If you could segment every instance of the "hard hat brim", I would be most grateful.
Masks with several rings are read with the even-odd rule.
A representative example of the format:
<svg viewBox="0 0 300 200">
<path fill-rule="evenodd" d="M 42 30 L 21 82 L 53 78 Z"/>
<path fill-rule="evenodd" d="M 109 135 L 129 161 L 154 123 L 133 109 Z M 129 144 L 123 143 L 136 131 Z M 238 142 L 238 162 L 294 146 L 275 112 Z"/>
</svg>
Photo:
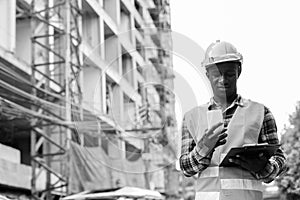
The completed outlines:
<svg viewBox="0 0 300 200">
<path fill-rule="evenodd" d="M 242 55 L 238 53 L 234 53 L 236 54 L 228 54 L 223 56 L 211 58 L 207 59 L 203 61 L 202 66 L 206 68 L 210 67 L 215 64 L 226 62 L 235 61 L 242 63 L 243 59 Z"/>
</svg>

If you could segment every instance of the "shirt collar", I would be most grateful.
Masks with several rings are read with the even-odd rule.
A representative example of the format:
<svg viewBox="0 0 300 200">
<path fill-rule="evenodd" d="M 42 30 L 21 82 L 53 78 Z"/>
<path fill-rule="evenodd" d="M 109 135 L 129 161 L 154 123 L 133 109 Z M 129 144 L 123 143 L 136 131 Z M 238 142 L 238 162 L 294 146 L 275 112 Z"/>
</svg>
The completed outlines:
<svg viewBox="0 0 300 200">
<path fill-rule="evenodd" d="M 244 101 L 242 97 L 240 97 L 242 96 L 238 94 L 236 98 L 232 103 L 226 110 L 229 108 L 233 107 L 235 105 L 239 105 L 237 106 L 243 107 L 244 105 Z M 213 107 L 218 107 L 218 103 L 215 101 L 213 97 L 210 99 L 209 105 L 208 103 L 208 107 L 209 109 Z"/>
</svg>

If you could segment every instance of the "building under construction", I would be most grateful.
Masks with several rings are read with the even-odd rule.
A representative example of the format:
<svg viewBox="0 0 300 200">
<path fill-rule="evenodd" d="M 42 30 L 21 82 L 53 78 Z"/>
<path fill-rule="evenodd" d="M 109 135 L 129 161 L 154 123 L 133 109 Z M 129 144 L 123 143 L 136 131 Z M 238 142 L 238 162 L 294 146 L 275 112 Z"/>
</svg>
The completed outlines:
<svg viewBox="0 0 300 200">
<path fill-rule="evenodd" d="M 172 58 L 172 44 L 170 28 L 170 9 L 168 0 L 0 0 L 1 15 L 0 22 L 0 113 L 0 193 L 11 199 L 52 199 L 87 190 L 97 190 L 115 188 L 126 186 L 135 186 L 160 191 L 168 198 L 178 198 L 178 173 L 175 169 L 176 149 L 176 128 L 173 87 Z"/>
</svg>

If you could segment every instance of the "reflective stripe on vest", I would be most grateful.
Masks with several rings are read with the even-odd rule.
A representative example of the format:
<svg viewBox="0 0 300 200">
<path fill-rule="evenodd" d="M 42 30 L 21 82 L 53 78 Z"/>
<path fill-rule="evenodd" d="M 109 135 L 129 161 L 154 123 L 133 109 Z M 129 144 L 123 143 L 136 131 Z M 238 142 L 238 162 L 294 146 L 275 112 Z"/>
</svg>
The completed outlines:
<svg viewBox="0 0 300 200">
<path fill-rule="evenodd" d="M 243 107 L 238 106 L 228 126 L 228 135 L 226 144 L 216 148 L 212 158 L 210 166 L 199 175 L 196 186 L 196 199 L 199 200 L 205 199 L 210 200 L 227 200 L 240 199 L 257 200 L 262 199 L 262 183 L 253 177 L 250 172 L 239 168 L 231 167 L 218 167 L 225 154 L 233 147 L 241 146 L 244 144 L 257 143 L 264 116 L 264 106 L 258 103 L 246 100 L 245 99 Z M 202 138 L 207 128 L 207 119 L 206 115 L 208 108 L 206 104 L 193 110 L 186 116 L 187 126 L 194 139 L 198 141 Z"/>
<path fill-rule="evenodd" d="M 195 200 L 219 200 L 220 194 L 220 192 L 196 192 L 195 196 Z"/>
<path fill-rule="evenodd" d="M 246 190 L 223 190 L 220 192 L 196 192 L 195 196 L 195 200 L 258 200 L 263 199 L 262 192 Z M 236 195 L 232 196 L 233 191 Z"/>
<path fill-rule="evenodd" d="M 220 179 L 221 183 L 221 189 L 235 189 L 246 190 L 250 190 L 263 191 L 263 187 L 261 181 L 256 180 L 238 179 Z"/>
</svg>

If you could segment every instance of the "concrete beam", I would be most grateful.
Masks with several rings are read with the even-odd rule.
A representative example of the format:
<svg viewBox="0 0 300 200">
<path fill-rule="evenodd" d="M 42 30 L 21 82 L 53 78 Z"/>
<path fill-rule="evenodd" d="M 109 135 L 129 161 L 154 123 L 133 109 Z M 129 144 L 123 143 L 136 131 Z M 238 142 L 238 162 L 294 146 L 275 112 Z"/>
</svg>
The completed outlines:
<svg viewBox="0 0 300 200">
<path fill-rule="evenodd" d="M 91 50 L 87 45 L 82 44 L 81 46 L 81 50 L 85 56 L 87 56 L 94 65 L 95 66 L 99 67 L 102 70 L 115 82 L 120 85 L 121 85 L 121 89 L 125 92 L 125 94 L 135 101 L 136 103 L 140 104 L 141 102 L 141 98 L 140 96 L 130 84 L 120 75 L 114 70 L 110 67 L 106 67 L 110 65 L 109 64 L 97 55 L 89 53 L 92 52 L 92 48 Z"/>
<path fill-rule="evenodd" d="M 21 159 L 20 152 L 18 149 L 12 148 L 12 147 L 1 144 L 0 145 L 0 150 L 1 154 L 0 155 L 0 159 L 2 159 L 15 163 L 20 163 Z"/>
<path fill-rule="evenodd" d="M 27 166 L 22 164 L 20 164 L 3 159 L 0 159 L 0 184 L 9 186 L 14 187 L 26 189 L 30 190 L 31 188 L 31 166 Z"/>
</svg>

